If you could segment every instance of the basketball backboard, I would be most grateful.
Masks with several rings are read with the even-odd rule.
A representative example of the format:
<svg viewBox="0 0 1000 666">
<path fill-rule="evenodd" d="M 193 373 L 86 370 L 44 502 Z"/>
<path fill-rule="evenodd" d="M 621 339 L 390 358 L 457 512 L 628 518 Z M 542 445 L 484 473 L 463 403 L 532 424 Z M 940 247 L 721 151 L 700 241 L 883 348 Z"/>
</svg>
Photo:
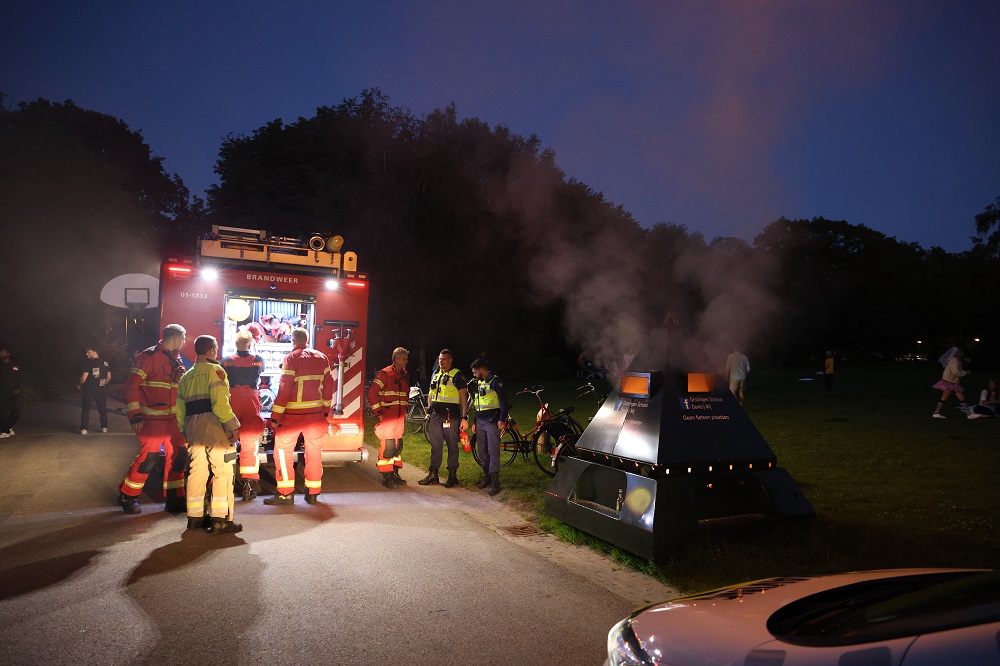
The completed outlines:
<svg viewBox="0 0 1000 666">
<path fill-rule="evenodd" d="M 159 282 L 157 278 L 144 274 L 124 274 L 110 280 L 102 289 L 100 296 L 102 302 L 115 307 L 133 309 L 145 309 L 158 307 Z"/>
</svg>

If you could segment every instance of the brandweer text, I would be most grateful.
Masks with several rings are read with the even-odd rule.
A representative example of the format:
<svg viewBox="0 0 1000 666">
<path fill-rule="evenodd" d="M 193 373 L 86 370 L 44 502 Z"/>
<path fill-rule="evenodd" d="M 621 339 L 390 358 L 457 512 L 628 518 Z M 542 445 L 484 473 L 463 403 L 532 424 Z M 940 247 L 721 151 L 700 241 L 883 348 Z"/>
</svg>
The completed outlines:
<svg viewBox="0 0 1000 666">
<path fill-rule="evenodd" d="M 259 281 L 287 283 L 298 283 L 299 281 L 298 277 L 278 276 L 251 274 L 247 274 L 247 280 L 252 281 Z"/>
</svg>

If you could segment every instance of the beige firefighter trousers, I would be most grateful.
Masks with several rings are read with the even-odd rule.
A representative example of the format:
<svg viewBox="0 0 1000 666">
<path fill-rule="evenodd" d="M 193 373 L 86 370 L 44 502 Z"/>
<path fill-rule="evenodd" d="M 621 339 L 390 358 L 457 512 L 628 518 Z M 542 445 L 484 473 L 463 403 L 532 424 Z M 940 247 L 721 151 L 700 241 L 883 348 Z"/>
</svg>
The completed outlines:
<svg viewBox="0 0 1000 666">
<path fill-rule="evenodd" d="M 191 518 L 200 518 L 206 515 L 215 518 L 231 521 L 234 516 L 234 463 L 238 456 L 235 445 L 226 441 L 207 444 L 190 442 L 188 448 L 190 460 L 187 482 L 187 516 Z M 210 502 L 206 506 L 206 493 L 208 489 L 210 472 L 212 476 L 210 494 Z"/>
</svg>

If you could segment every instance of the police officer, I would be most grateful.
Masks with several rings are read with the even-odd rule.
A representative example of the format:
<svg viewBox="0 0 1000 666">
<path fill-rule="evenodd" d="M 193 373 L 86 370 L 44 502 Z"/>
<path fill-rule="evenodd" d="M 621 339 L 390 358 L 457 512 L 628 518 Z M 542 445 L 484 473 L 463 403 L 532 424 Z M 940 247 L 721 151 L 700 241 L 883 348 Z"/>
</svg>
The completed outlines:
<svg viewBox="0 0 1000 666">
<path fill-rule="evenodd" d="M 420 486 L 439 484 L 439 471 L 443 456 L 443 444 L 448 443 L 448 478 L 444 486 L 450 488 L 458 485 L 457 470 L 459 463 L 459 452 L 458 447 L 459 433 L 466 430 L 468 425 L 467 405 L 467 382 L 461 371 L 453 367 L 453 352 L 449 349 L 443 349 L 438 356 L 438 368 L 432 378 L 428 395 L 428 434 L 431 445 L 431 457 L 428 475 L 417 482 Z"/>
<path fill-rule="evenodd" d="M 86 351 L 86 359 L 81 368 L 81 374 L 78 387 L 81 391 L 81 435 L 88 435 L 90 411 L 91 404 L 96 405 L 100 420 L 101 432 L 106 433 L 108 429 L 107 398 L 111 375 L 108 362 L 99 358 L 98 351 L 89 347 Z"/>
<path fill-rule="evenodd" d="M 508 418 L 509 404 L 503 382 L 491 371 L 488 360 L 481 356 L 472 363 L 471 368 L 476 381 L 470 387 L 473 393 L 473 406 L 476 413 L 472 432 L 477 433 L 477 444 L 483 465 L 484 478 L 475 486 L 480 489 L 488 488 L 488 495 L 497 495 L 501 489 L 499 481 L 500 457 L 500 427 Z"/>
</svg>

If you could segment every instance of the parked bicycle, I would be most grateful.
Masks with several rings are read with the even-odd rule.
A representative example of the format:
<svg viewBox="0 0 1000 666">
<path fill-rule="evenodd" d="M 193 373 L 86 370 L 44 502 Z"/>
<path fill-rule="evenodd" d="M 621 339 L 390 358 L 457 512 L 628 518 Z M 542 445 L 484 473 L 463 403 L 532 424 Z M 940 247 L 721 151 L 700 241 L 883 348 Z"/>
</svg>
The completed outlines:
<svg viewBox="0 0 1000 666">
<path fill-rule="evenodd" d="M 567 433 L 560 435 L 554 443 L 550 456 L 552 474 L 557 473 L 561 464 L 568 458 L 577 456 L 577 450 L 576 445 L 582 434 L 582 432 Z M 577 400 L 589 395 L 594 397 L 597 403 L 596 407 L 599 410 L 607 398 L 607 394 L 598 394 L 596 389 L 592 383 L 588 383 L 578 389 Z M 588 424 L 594 418 L 588 417 Z"/>
<path fill-rule="evenodd" d="M 541 427 L 533 440 L 533 449 L 538 465 L 547 475 L 554 475 L 558 470 L 560 463 L 570 456 L 576 456 L 576 443 L 585 429 L 569 413 L 573 408 L 567 410 L 561 410 L 548 421 L 540 423 Z M 595 386 L 589 382 L 577 389 L 577 401 L 591 395 L 596 401 L 598 410 L 607 396 L 598 394 Z"/>
<path fill-rule="evenodd" d="M 587 396 L 590 396 L 596 400 L 596 410 L 599 410 L 607 398 L 607 393 L 598 394 L 597 390 L 593 383 L 589 382 L 584 385 L 576 389 L 577 393 L 576 399 L 579 400 Z M 593 417 L 589 417 L 588 421 L 592 420 Z"/>
<path fill-rule="evenodd" d="M 429 442 L 428 417 L 428 413 L 426 407 L 427 396 L 421 389 L 419 384 L 415 384 L 409 388 L 408 404 L 405 419 L 404 434 L 415 434 L 422 430 L 425 437 Z"/>
<path fill-rule="evenodd" d="M 555 472 L 555 460 L 553 453 L 557 448 L 560 437 L 582 433 L 583 428 L 571 415 L 573 407 L 562 409 L 555 413 L 550 412 L 548 403 L 543 402 L 540 396 L 544 389 L 540 384 L 529 389 L 525 388 L 516 395 L 529 394 L 534 395 L 539 404 L 535 425 L 530 432 L 522 434 L 513 418 L 508 418 L 501 428 L 500 465 L 506 466 L 512 463 L 519 453 L 525 461 L 531 454 L 538 468 L 551 477 Z M 473 455 L 477 463 L 482 464 L 477 446 L 473 443 Z"/>
</svg>

